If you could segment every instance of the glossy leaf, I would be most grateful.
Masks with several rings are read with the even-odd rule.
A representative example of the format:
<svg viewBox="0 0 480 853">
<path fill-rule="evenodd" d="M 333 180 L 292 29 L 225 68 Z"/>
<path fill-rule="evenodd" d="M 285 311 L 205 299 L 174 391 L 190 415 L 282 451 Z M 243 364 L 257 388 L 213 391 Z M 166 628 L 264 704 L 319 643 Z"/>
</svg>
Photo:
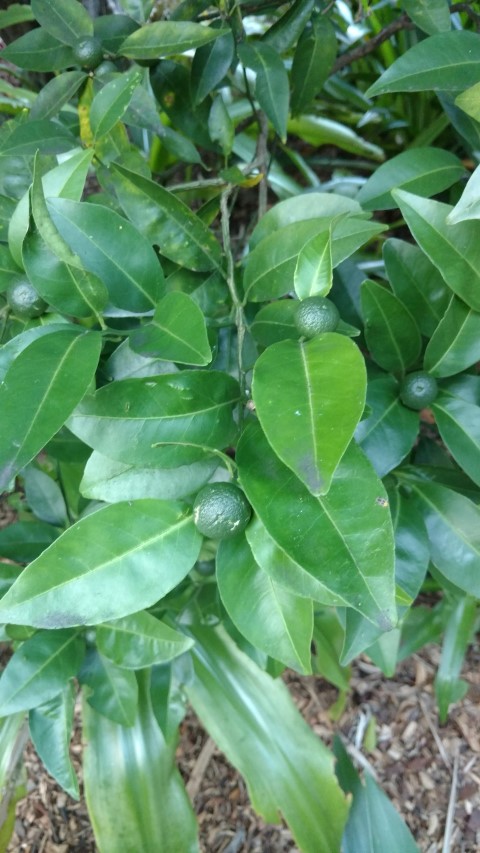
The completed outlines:
<svg viewBox="0 0 480 853">
<path fill-rule="evenodd" d="M 95 333 L 79 331 L 77 327 L 71 327 L 45 336 L 36 340 L 18 355 L 8 370 L 0 386 L 0 409 L 2 413 L 2 423 L 0 427 L 0 489 L 5 489 L 14 475 L 36 455 L 60 428 L 87 390 L 96 369 L 101 346 L 101 337 Z"/>
<path fill-rule="evenodd" d="M 379 477 L 383 478 L 387 473 L 399 465 L 412 448 L 418 435 L 419 423 L 418 413 L 404 406 L 399 399 L 398 385 L 394 377 L 386 375 L 370 379 L 367 388 L 366 402 L 371 414 L 359 422 L 355 432 L 355 438 L 362 448 Z"/>
<path fill-rule="evenodd" d="M 294 316 L 298 302 L 292 299 L 283 299 L 268 304 L 262 307 L 255 316 L 254 320 L 251 326 L 251 331 L 255 341 L 265 347 L 286 339 L 299 339 L 299 333 L 295 325 Z"/>
<path fill-rule="evenodd" d="M 474 482 L 480 485 L 480 407 L 446 391 L 441 390 L 432 407 L 439 432 L 444 443 L 456 461 Z"/>
<path fill-rule="evenodd" d="M 217 143 L 220 147 L 224 156 L 227 157 L 231 154 L 234 140 L 235 130 L 233 121 L 230 116 L 222 96 L 220 93 L 214 99 L 209 113 L 208 122 L 208 131 L 212 142 Z"/>
<path fill-rule="evenodd" d="M 334 333 L 324 333 L 305 343 L 285 341 L 272 345 L 258 359 L 254 368 L 252 391 L 258 417 L 268 440 L 277 455 L 303 482 L 314 496 L 327 494 L 335 470 L 349 444 L 364 408 L 366 387 L 365 365 L 358 347 L 345 337 Z"/>
<path fill-rule="evenodd" d="M 53 525 L 62 526 L 66 524 L 68 519 L 65 501 L 59 484 L 51 477 L 43 471 L 33 465 L 29 465 L 23 473 L 25 494 L 29 507 L 39 519 Z"/>
<path fill-rule="evenodd" d="M 438 483 L 409 479 L 408 486 L 419 500 L 419 507 L 425 522 L 429 538 L 432 561 L 441 574 L 459 588 L 472 595 L 480 596 L 480 508 L 467 498 Z"/>
<path fill-rule="evenodd" d="M 240 480 L 250 502 L 276 544 L 328 592 L 359 611 L 386 630 L 396 621 L 393 585 L 393 535 L 386 494 L 381 483 L 361 451 L 352 443 L 337 469 L 329 493 L 323 497 L 314 497 L 298 479 L 277 458 L 257 425 L 251 424 L 244 432 L 238 446 L 237 459 L 240 469 Z"/>
<path fill-rule="evenodd" d="M 182 654 L 192 646 L 193 642 L 190 638 L 170 627 L 146 611 L 131 614 L 121 619 L 104 623 L 97 628 L 96 635 L 97 647 L 100 653 L 117 665 L 127 669 L 138 669 L 169 661 Z"/>
<path fill-rule="evenodd" d="M 39 556 L 58 536 L 58 531 L 51 525 L 43 522 L 31 521 L 18 521 L 0 529 L 0 554 L 4 558 L 21 563 L 27 563 Z"/>
<path fill-rule="evenodd" d="M 424 358 L 424 368 L 434 376 L 440 377 L 451 376 L 464 370 L 480 360 L 480 312 L 472 310 L 461 300 L 453 295 L 447 310 L 427 346 Z"/>
<path fill-rule="evenodd" d="M 479 191 L 480 187 L 480 167 L 477 167 L 470 177 L 458 202 L 448 216 L 448 222 L 453 224 L 472 219 L 480 219 Z"/>
<path fill-rule="evenodd" d="M 328 118 L 314 114 L 303 114 L 295 118 L 290 118 L 287 124 L 287 131 L 308 143 L 317 147 L 323 145 L 334 145 L 342 150 L 382 162 L 385 158 L 383 150 L 377 145 L 369 142 L 344 123 Z"/>
<path fill-rule="evenodd" d="M 45 28 L 39 27 L 25 33 L 2 50 L 2 57 L 23 69 L 40 72 L 45 71 L 51 72 L 57 70 L 62 70 L 74 64 L 72 51 L 71 47 L 51 36 Z"/>
<path fill-rule="evenodd" d="M 362 215 L 362 207 L 354 200 L 334 193 L 310 192 L 288 198 L 278 203 L 269 209 L 256 225 L 249 242 L 250 250 L 254 250 L 260 241 L 291 224 L 313 219 L 323 220 L 319 223 L 323 226 L 323 221 L 327 217 L 332 218 L 339 217 L 343 214 Z"/>
<path fill-rule="evenodd" d="M 30 119 L 34 120 L 45 119 L 49 119 L 56 115 L 62 108 L 76 93 L 87 76 L 85 72 L 79 70 L 66 72 L 52 79 L 41 89 L 34 102 L 30 111 Z"/>
<path fill-rule="evenodd" d="M 82 685 L 84 696 L 90 707 L 94 708 L 97 713 L 118 725 L 125 726 L 132 726 L 135 720 L 138 702 L 138 685 L 135 675 L 132 671 L 119 667 L 103 657 L 93 648 L 89 648 L 82 667 L 79 673 L 79 680 Z"/>
<path fill-rule="evenodd" d="M 386 241 L 383 247 L 383 257 L 388 278 L 394 294 L 406 305 L 414 317 L 422 334 L 428 337 L 432 336 L 447 309 L 451 297 L 451 293 L 440 273 L 421 250 L 416 246 L 405 241 L 393 238 Z"/>
<path fill-rule="evenodd" d="M 400 153 L 379 166 L 359 191 L 357 199 L 366 210 L 393 209 L 397 206 L 391 195 L 391 190 L 400 188 L 427 197 L 438 194 L 460 180 L 465 172 L 462 162 L 451 152 L 438 148 L 427 147 L 411 149 Z"/>
<path fill-rule="evenodd" d="M 413 502 L 404 495 L 401 490 L 389 490 L 390 508 L 395 538 L 395 579 L 400 588 L 413 600 L 418 594 L 425 578 L 429 563 L 430 555 L 428 539 L 426 528 L 422 518 Z"/>
<path fill-rule="evenodd" d="M 170 56 L 200 47 L 226 34 L 226 29 L 215 29 L 195 23 L 184 21 L 156 21 L 138 29 L 126 38 L 118 48 L 118 54 L 133 59 L 155 59 L 166 56 Z"/>
<path fill-rule="evenodd" d="M 216 558 L 217 581 L 221 598 L 228 614 L 238 629 L 254 647 L 262 650 L 275 659 L 282 661 L 285 665 L 303 673 L 311 673 L 311 654 L 310 649 L 313 627 L 312 601 L 294 595 L 276 582 L 258 566 L 244 537 L 239 536 L 221 543 Z"/>
<path fill-rule="evenodd" d="M 361 290 L 361 298 L 362 310 L 365 325 L 364 329 L 366 341 L 371 357 L 382 367 L 390 372 L 402 374 L 417 361 L 421 350 L 421 337 L 417 324 L 406 306 L 387 288 L 371 280 L 367 280 L 363 284 Z"/>
<path fill-rule="evenodd" d="M 101 41 L 102 45 L 107 52 L 118 56 L 120 46 L 127 36 L 138 29 L 139 25 L 128 12 L 125 14 L 117 13 L 113 14 L 99 15 L 94 19 L 94 35 Z"/>
<path fill-rule="evenodd" d="M 129 464 L 172 468 L 205 458 L 205 448 L 227 447 L 237 431 L 231 414 L 239 396 L 238 384 L 231 376 L 215 371 L 183 371 L 178 374 L 167 374 L 140 379 L 126 379 L 103 387 L 93 396 L 85 398 L 68 422 L 69 429 L 87 444 L 107 456 Z"/>
<path fill-rule="evenodd" d="M 282 53 L 291 48 L 295 43 L 302 32 L 310 17 L 314 4 L 314 0 L 295 0 L 288 10 L 269 27 L 262 37 L 263 41 L 279 53 Z"/>
<path fill-rule="evenodd" d="M 266 43 L 244 41 L 239 45 L 237 50 L 240 59 L 244 66 L 251 69 L 256 73 L 255 90 L 256 99 L 282 140 L 285 141 L 289 104 L 289 89 L 288 76 L 283 62 L 276 51 Z"/>
<path fill-rule="evenodd" d="M 0 681 L 0 717 L 37 707 L 48 701 L 65 688 L 69 679 L 76 675 L 84 655 L 84 644 L 78 632 L 71 630 L 39 631 L 20 645 L 4 669 Z"/>
<path fill-rule="evenodd" d="M 480 115 L 479 99 L 480 87 L 479 83 L 477 83 L 455 97 L 455 105 L 458 107 L 470 117 L 478 122 Z"/>
<path fill-rule="evenodd" d="M 29 714 L 29 726 L 30 736 L 36 751 L 48 771 L 69 795 L 78 800 L 80 796 L 78 782 L 69 753 L 69 746 L 73 723 L 75 695 L 73 687 L 70 683 L 64 690 L 47 702 L 31 710 Z"/>
<path fill-rule="evenodd" d="M 0 617 L 3 621 L 40 627 L 63 627 L 77 625 L 92 625 L 125 616 L 152 605 L 176 586 L 191 569 L 197 558 L 201 540 L 183 506 L 175 503 L 146 499 L 138 501 L 113 504 L 83 518 L 74 524 L 26 569 L 1 602 Z M 110 595 L 113 587 L 116 595 Z"/>
<path fill-rule="evenodd" d="M 129 218 L 139 227 L 150 242 L 159 246 L 163 255 L 173 261 L 194 270 L 203 271 L 219 268 L 221 264 L 221 249 L 210 229 L 181 201 L 171 192 L 152 181 L 115 164 L 112 168 L 113 183 L 121 204 Z"/>
<path fill-rule="evenodd" d="M 31 0 L 32 11 L 38 23 L 46 29 L 52 36 L 69 45 L 75 45 L 81 37 L 93 36 L 93 20 L 78 0 Z"/>
<path fill-rule="evenodd" d="M 332 263 L 335 268 L 365 244 L 374 239 L 386 228 L 378 222 L 371 222 L 363 218 L 353 216 L 349 216 L 339 220 L 337 224 L 333 223 L 332 238 Z"/>
<path fill-rule="evenodd" d="M 19 124 L 8 137 L 7 139 L 0 143 L 0 157 L 13 155 L 20 156 L 33 155 L 38 151 L 44 154 L 58 154 L 66 152 L 76 146 L 75 138 L 68 129 L 53 121 L 43 119 Z"/>
<path fill-rule="evenodd" d="M 480 228 L 476 222 L 462 222 L 450 225 L 447 220 L 451 207 L 439 202 L 418 197 L 397 189 L 393 194 L 414 237 L 421 248 L 439 270 L 450 289 L 475 310 L 480 310 Z"/>
<path fill-rule="evenodd" d="M 228 72 L 234 56 L 234 42 L 232 33 L 228 32 L 215 40 L 196 50 L 191 67 L 191 83 L 192 97 L 195 105 L 200 104 L 221 81 Z"/>
<path fill-rule="evenodd" d="M 91 499 L 114 503 L 125 500 L 135 500 L 143 498 L 156 498 L 164 500 L 176 500 L 197 492 L 209 480 L 218 464 L 215 456 L 181 467 L 164 469 L 140 467 L 112 460 L 94 451 L 86 464 L 79 490 L 83 496 Z M 0 530 L 0 543 L 2 533 Z"/>
<path fill-rule="evenodd" d="M 315 295 L 325 296 L 331 289 L 333 277 L 332 260 L 332 250 L 331 229 L 321 232 L 306 243 L 299 253 L 294 275 L 294 289 L 300 300 Z"/>
<path fill-rule="evenodd" d="M 459 677 L 467 651 L 473 637 L 477 613 L 477 600 L 466 594 L 456 601 L 445 628 L 440 662 L 435 679 L 435 694 L 437 699 L 440 723 L 446 723 L 450 704 L 463 699 L 470 685 Z"/>
<path fill-rule="evenodd" d="M 382 94 L 395 92 L 464 90 L 478 81 L 477 64 L 480 60 L 480 45 L 474 32 L 454 30 L 450 32 L 438 33 L 416 44 L 394 62 L 370 88 L 366 93 L 367 98 Z"/>
<path fill-rule="evenodd" d="M 119 77 L 105 84 L 95 96 L 91 105 L 89 116 L 91 128 L 96 139 L 107 134 L 124 115 L 128 107 L 137 86 L 141 81 L 142 75 L 140 71 L 134 68 Z"/>
<path fill-rule="evenodd" d="M 195 628 L 193 633 L 197 642 L 192 652 L 196 679 L 185 688 L 190 702 L 207 730 L 230 761 L 244 776 L 253 806 L 267 822 L 278 822 L 281 814 L 286 820 L 299 847 L 305 853 L 329 853 L 340 848 L 340 840 L 347 813 L 347 804 L 340 792 L 334 775 L 331 755 L 299 715 L 284 685 L 280 680 L 273 680 L 239 650 L 225 632 L 208 628 Z"/>
<path fill-rule="evenodd" d="M 84 758 L 85 790 L 89 813 L 98 847 L 102 853 L 118 853 L 118 839 L 122 839 L 123 851 L 161 851 L 165 853 L 199 853 L 196 821 L 181 778 L 175 763 L 176 739 L 167 743 L 155 719 L 149 694 L 148 673 L 141 673 L 139 680 L 139 704 L 132 726 L 127 728 L 112 722 L 95 712 L 88 703 L 83 706 L 84 731 L 87 743 Z"/>
<path fill-rule="evenodd" d="M 11 26 L 16 24 L 34 20 L 34 16 L 30 7 L 19 3 L 11 3 L 8 8 L 0 12 L 0 28 Z"/>
<path fill-rule="evenodd" d="M 337 51 L 337 43 L 335 31 L 332 23 L 327 16 L 318 16 L 312 20 L 311 28 L 306 28 L 298 41 L 293 58 L 290 81 L 292 91 L 291 98 L 291 110 L 293 115 L 298 115 L 306 110 L 322 88 L 332 70 Z"/>
<path fill-rule="evenodd" d="M 430 35 L 440 32 L 447 32 L 451 30 L 450 10 L 447 0 L 403 0 L 401 4 L 415 25 L 425 32 Z"/>
<path fill-rule="evenodd" d="M 181 292 L 170 292 L 158 304 L 151 322 L 134 330 L 130 335 L 130 345 L 133 350 L 142 354 L 180 363 L 203 366 L 211 362 L 212 358 L 204 316 L 201 310 L 189 295 Z"/>
</svg>

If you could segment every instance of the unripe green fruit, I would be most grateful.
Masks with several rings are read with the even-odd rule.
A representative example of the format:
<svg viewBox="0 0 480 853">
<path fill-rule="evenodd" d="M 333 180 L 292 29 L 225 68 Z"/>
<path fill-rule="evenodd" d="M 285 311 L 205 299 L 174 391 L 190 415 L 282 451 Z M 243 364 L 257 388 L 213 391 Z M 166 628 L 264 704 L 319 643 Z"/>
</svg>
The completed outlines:
<svg viewBox="0 0 480 853">
<path fill-rule="evenodd" d="M 438 392 L 438 385 L 436 379 L 425 371 L 417 371 L 409 374 L 405 377 L 400 386 L 399 396 L 405 406 L 418 411 L 430 405 L 436 399 Z"/>
<path fill-rule="evenodd" d="M 47 310 L 48 306 L 28 280 L 20 279 L 9 287 L 6 294 L 7 302 L 13 313 L 18 317 L 22 319 L 31 319 L 41 315 Z"/>
<path fill-rule="evenodd" d="M 103 48 L 101 42 L 96 37 L 87 37 L 82 39 L 74 46 L 72 51 L 75 62 L 83 68 L 90 70 L 97 68 L 103 60 Z"/>
<path fill-rule="evenodd" d="M 200 490 L 195 500 L 193 510 L 194 520 L 197 530 L 205 536 L 214 539 L 226 539 L 237 535 L 245 529 L 251 518 L 251 507 L 243 492 L 233 483 L 220 482 L 208 484 Z"/>
<path fill-rule="evenodd" d="M 312 338 L 321 333 L 334 331 L 337 327 L 340 319 L 340 314 L 335 304 L 325 297 L 317 296 L 311 296 L 299 302 L 295 312 L 294 319 L 297 330 L 303 336 L 307 338 Z"/>
</svg>

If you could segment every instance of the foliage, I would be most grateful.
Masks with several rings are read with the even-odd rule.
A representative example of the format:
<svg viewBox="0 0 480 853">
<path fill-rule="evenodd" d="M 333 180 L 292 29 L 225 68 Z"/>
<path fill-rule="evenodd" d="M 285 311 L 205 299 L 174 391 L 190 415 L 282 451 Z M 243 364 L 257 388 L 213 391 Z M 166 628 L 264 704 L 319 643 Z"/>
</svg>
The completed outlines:
<svg viewBox="0 0 480 853">
<path fill-rule="evenodd" d="M 99 850 L 199 850 L 193 813 L 173 758 L 187 699 L 231 762 L 244 774 L 254 806 L 270 822 L 285 818 L 301 851 L 325 853 L 354 847 L 364 819 L 377 839 L 399 818 L 371 779 L 363 785 L 339 744 L 334 757 L 303 722 L 278 677 L 285 667 L 323 675 L 342 691 L 348 690 L 348 664 L 363 651 L 389 675 L 400 658 L 445 634 L 436 688 L 441 720 L 466 689 L 460 668 L 476 625 L 480 590 L 480 247 L 478 63 L 480 58 L 479 17 L 469 4 L 395 2 L 357 3 L 300 0 L 284 3 L 172 3 L 168 18 L 160 2 L 119 0 L 117 14 L 92 18 L 77 0 L 35 0 L 0 11 L 0 24 L 25 30 L 3 50 L 0 143 L 0 485 L 19 514 L 16 523 L 0 531 L 0 639 L 14 650 L 0 681 L 0 715 L 18 725 L 28 711 L 31 737 L 48 770 L 73 797 L 79 792 L 68 751 L 76 684 L 82 692 L 87 800 Z M 242 508 L 239 534 L 222 541 L 201 535 L 194 522 L 195 499 L 206 483 L 229 484 Z M 328 332 L 299 325 L 299 307 L 329 306 Z M 30 287 L 42 310 L 24 311 L 10 296 L 18 280 Z M 400 821 L 392 850 L 416 849 L 414 840 Z"/>
</svg>

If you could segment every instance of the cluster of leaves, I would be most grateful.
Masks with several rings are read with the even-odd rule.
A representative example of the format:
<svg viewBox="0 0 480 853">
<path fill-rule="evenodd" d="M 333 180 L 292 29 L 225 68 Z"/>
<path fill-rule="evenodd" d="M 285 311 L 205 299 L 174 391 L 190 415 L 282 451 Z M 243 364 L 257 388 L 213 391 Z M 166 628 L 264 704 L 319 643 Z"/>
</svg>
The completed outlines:
<svg viewBox="0 0 480 853">
<path fill-rule="evenodd" d="M 277 676 L 287 667 L 325 676 L 345 694 L 349 663 L 364 650 L 387 674 L 414 649 L 445 635 L 436 686 L 441 718 L 466 690 L 459 671 L 476 623 L 480 581 L 480 376 L 480 211 L 478 76 L 480 44 L 473 15 L 446 3 L 380 3 L 359 21 L 348 4 L 300 0 L 265 10 L 253 3 L 179 3 L 168 20 L 157 20 L 157 5 L 147 0 L 122 0 L 123 13 L 92 19 L 78 0 L 35 0 L 0 13 L 1 24 L 38 23 L 2 52 L 12 83 L 1 81 L 5 119 L 0 128 L 0 290 L 2 325 L 0 356 L 0 488 L 10 492 L 19 520 L 0 532 L 1 639 L 15 649 L 0 681 L 0 715 L 18 720 L 28 711 L 31 737 L 47 768 L 74 797 L 79 790 L 68 752 L 77 680 L 83 695 L 86 794 L 101 853 L 125 849 L 198 850 L 194 817 L 173 757 L 186 697 L 227 757 L 244 774 L 254 806 L 270 822 L 283 815 L 303 852 L 353 851 L 370 828 L 358 818 L 364 807 L 380 816 L 373 831 L 380 849 L 391 848 L 391 807 L 371 780 L 364 789 L 339 744 L 337 776 L 332 755 L 303 723 Z M 194 497 L 207 482 L 237 481 L 254 511 L 244 532 L 219 542 L 201 536 L 194 522 Z M 313 297 L 329 298 L 341 317 L 334 330 L 303 337 L 297 310 Z M 258 217 L 238 244 L 230 226 L 236 210 L 258 198 Z M 400 822 L 397 851 L 417 849 Z M 436 605 L 412 606 L 421 590 L 434 592 Z M 428 385 L 427 411 L 412 375 Z M 267 210 L 266 181 L 278 201 Z M 325 143 L 336 153 L 321 161 Z M 349 791 L 355 800 L 347 823 Z"/>
</svg>

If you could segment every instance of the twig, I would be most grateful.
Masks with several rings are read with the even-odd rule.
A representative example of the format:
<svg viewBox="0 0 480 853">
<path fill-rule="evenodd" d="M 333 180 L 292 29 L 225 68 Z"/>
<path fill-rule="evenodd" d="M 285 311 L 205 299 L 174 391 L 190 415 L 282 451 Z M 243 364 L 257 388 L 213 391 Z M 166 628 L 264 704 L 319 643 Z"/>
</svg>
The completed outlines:
<svg viewBox="0 0 480 853">
<path fill-rule="evenodd" d="M 347 743 L 346 747 L 347 751 L 352 758 L 367 772 L 372 776 L 375 781 L 378 781 L 378 777 L 376 772 L 373 767 L 365 756 L 351 743 Z"/>
<path fill-rule="evenodd" d="M 451 771 L 451 762 L 442 742 L 434 726 L 427 708 L 426 707 L 421 699 L 419 699 L 419 703 L 426 721 L 434 739 L 442 759 L 449 771 Z"/>
<path fill-rule="evenodd" d="M 230 187 L 221 194 L 220 203 L 223 246 L 227 261 L 227 283 L 233 303 L 235 314 L 235 322 L 237 329 L 237 351 L 238 379 L 240 387 L 239 426 L 241 426 L 243 419 L 245 396 L 245 371 L 243 365 L 243 349 L 246 327 L 242 301 L 238 293 L 235 278 L 235 265 L 232 251 L 230 231 L 230 222 L 229 199 L 232 193 L 237 191 L 235 187 Z"/>
<path fill-rule="evenodd" d="M 192 801 L 195 798 L 200 788 L 201 783 L 211 758 L 216 748 L 214 741 L 209 737 L 205 743 L 196 761 L 187 784 L 186 787 L 186 791 Z"/>
<path fill-rule="evenodd" d="M 260 220 L 266 212 L 267 208 L 267 201 L 268 187 L 267 183 L 268 161 L 268 150 L 267 146 L 268 136 L 268 121 L 264 112 L 260 110 L 257 115 L 260 128 L 260 132 L 258 137 L 255 158 L 259 164 L 259 170 L 264 175 L 259 185 L 258 206 L 258 220 Z"/>
<path fill-rule="evenodd" d="M 453 825 L 455 811 L 457 787 L 458 781 L 459 753 L 458 750 L 455 754 L 453 767 L 451 788 L 447 812 L 444 837 L 442 849 L 442 853 L 450 853 L 454 823 Z"/>
</svg>

